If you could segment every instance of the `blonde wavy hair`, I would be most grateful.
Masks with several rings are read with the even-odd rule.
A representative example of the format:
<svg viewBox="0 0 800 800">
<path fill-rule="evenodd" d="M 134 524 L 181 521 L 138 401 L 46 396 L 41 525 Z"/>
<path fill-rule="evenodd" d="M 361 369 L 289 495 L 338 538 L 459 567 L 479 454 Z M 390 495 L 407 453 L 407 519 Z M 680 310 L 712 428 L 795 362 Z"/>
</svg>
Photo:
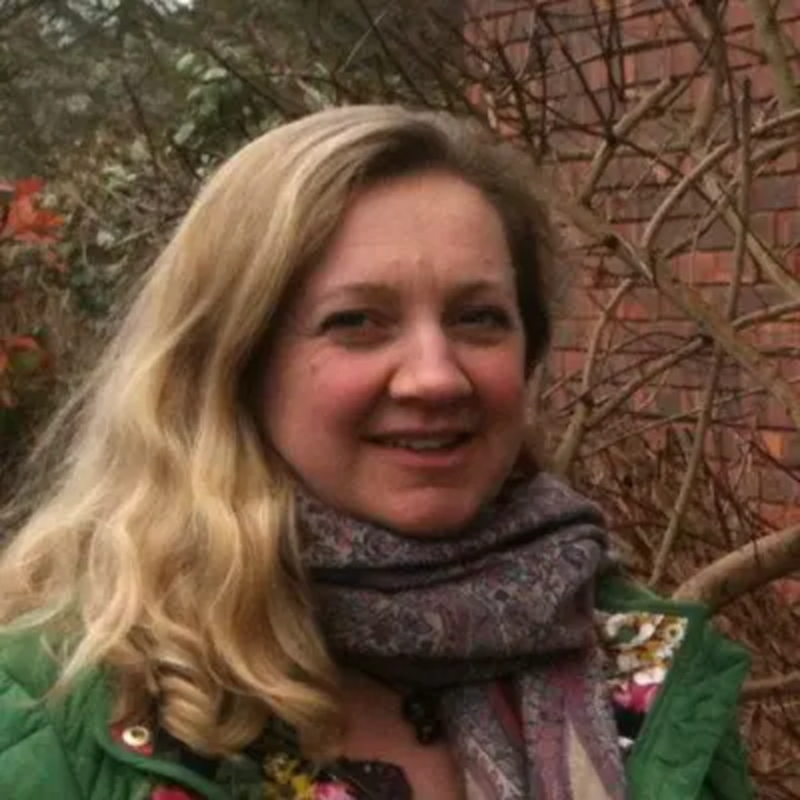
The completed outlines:
<svg viewBox="0 0 800 800">
<path fill-rule="evenodd" d="M 69 443 L 48 475 L 49 487 L 4 549 L 0 563 L 0 624 L 17 628 L 37 628 L 63 644 L 60 688 L 67 687 L 85 668 L 105 667 L 113 677 L 117 719 L 145 719 L 157 708 L 160 725 L 199 753 L 233 753 L 255 738 L 273 713 L 295 727 L 309 755 L 334 752 L 338 730 L 337 671 L 316 625 L 311 588 L 302 567 L 300 538 L 293 521 L 292 485 L 288 475 L 263 438 L 252 403 L 254 369 L 268 369 L 262 354 L 286 302 L 323 252 L 358 187 L 410 171 L 447 169 L 479 187 L 503 217 L 516 269 L 530 365 L 540 357 L 550 335 L 545 279 L 552 256 L 550 227 L 527 158 L 472 126 L 443 114 L 414 112 L 393 106 L 356 106 L 323 111 L 273 130 L 243 148 L 210 179 L 145 279 L 138 295 L 92 376 L 57 418 L 42 450 L 46 453 L 66 430 Z"/>
</svg>

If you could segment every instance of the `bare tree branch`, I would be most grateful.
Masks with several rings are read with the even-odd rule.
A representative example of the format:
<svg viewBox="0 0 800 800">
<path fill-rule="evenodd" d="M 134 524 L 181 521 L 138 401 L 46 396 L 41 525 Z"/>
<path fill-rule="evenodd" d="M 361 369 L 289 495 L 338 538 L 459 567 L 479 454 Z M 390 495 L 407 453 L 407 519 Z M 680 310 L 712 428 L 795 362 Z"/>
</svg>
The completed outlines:
<svg viewBox="0 0 800 800">
<path fill-rule="evenodd" d="M 753 17 L 757 39 L 771 67 L 781 108 L 785 110 L 794 109 L 800 107 L 800 89 L 794 76 L 785 49 L 781 31 L 774 11 L 765 0 L 746 0 Z"/>
<path fill-rule="evenodd" d="M 800 670 L 787 674 L 766 678 L 749 680 L 744 686 L 740 696 L 740 702 L 750 702 L 787 694 L 800 694 Z"/>
<path fill-rule="evenodd" d="M 784 575 L 800 569 L 800 525 L 795 525 L 755 540 L 728 554 L 701 570 L 681 585 L 672 595 L 675 600 L 702 602 L 715 611 L 740 597 Z"/>
<path fill-rule="evenodd" d="M 707 435 L 713 418 L 714 404 L 725 353 L 718 341 L 715 345 L 711 368 L 704 394 L 701 413 L 696 427 L 688 464 L 682 480 L 679 493 L 671 512 L 668 526 L 661 543 L 649 581 L 651 586 L 657 586 L 664 577 L 667 561 L 672 551 L 694 490 L 699 468 L 705 453 Z M 740 138 L 740 161 L 742 178 L 739 189 L 738 212 L 742 220 L 748 219 L 749 213 L 752 171 L 751 158 L 751 100 L 749 81 L 743 95 Z M 743 223 L 738 230 L 734 251 L 734 266 L 732 279 L 729 285 L 726 312 L 726 318 L 731 321 L 735 314 L 746 258 L 747 229 Z"/>
<path fill-rule="evenodd" d="M 634 285 L 634 281 L 629 279 L 622 282 L 603 311 L 601 318 L 595 325 L 584 365 L 581 392 L 581 397 L 571 419 L 568 427 L 562 438 L 554 460 L 553 470 L 557 475 L 567 475 L 573 460 L 579 449 L 590 409 L 590 394 L 594 376 L 595 367 L 599 352 L 600 342 L 607 325 L 623 298 Z"/>
</svg>

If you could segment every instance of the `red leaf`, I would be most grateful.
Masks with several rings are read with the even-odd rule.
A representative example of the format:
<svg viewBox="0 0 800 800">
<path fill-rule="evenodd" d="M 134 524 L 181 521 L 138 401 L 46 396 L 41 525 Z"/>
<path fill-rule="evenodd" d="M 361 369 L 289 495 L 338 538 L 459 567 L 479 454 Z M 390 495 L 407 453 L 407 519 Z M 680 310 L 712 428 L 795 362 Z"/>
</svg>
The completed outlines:
<svg viewBox="0 0 800 800">
<path fill-rule="evenodd" d="M 3 226 L 0 230 L 0 237 L 11 238 L 20 242 L 50 244 L 58 241 L 57 230 L 63 225 L 64 217 L 46 209 L 39 208 L 35 198 L 44 188 L 44 181 L 36 177 L 16 182 L 13 186 L 14 193 L 8 205 Z M 0 183 L 0 191 L 6 185 Z"/>
<path fill-rule="evenodd" d="M 25 351 L 26 350 L 33 350 L 40 349 L 40 345 L 34 337 L 27 335 L 19 335 L 11 338 L 8 345 L 9 349 Z"/>
<path fill-rule="evenodd" d="M 17 241 L 33 243 L 53 243 L 57 240 L 56 231 L 63 224 L 64 218 L 60 215 L 45 209 L 38 209 L 31 194 L 18 194 L 11 203 L 6 217 L 4 229 L 0 234 L 11 237 Z"/>
<path fill-rule="evenodd" d="M 17 198 L 20 198 L 40 193 L 43 189 L 45 185 L 44 179 L 36 178 L 29 178 L 16 181 L 14 185 Z"/>
<path fill-rule="evenodd" d="M 10 360 L 8 354 L 4 349 L 0 349 L 0 378 L 10 366 Z"/>
</svg>

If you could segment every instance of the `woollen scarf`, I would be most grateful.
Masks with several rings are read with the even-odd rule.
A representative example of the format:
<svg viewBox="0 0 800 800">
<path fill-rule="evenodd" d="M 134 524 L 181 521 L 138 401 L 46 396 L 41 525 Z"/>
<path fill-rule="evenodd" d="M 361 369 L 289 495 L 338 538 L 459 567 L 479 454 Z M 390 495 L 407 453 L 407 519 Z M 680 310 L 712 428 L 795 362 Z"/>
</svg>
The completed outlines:
<svg viewBox="0 0 800 800">
<path fill-rule="evenodd" d="M 621 800 L 625 797 L 624 776 L 613 719 L 604 684 L 592 619 L 595 580 L 610 562 L 602 517 L 592 504 L 549 474 L 539 473 L 535 478 L 514 478 L 460 535 L 436 539 L 404 536 L 336 512 L 306 494 L 297 495 L 296 510 L 304 539 L 304 560 L 314 582 L 319 619 L 329 647 L 340 661 L 397 687 L 441 693 L 441 714 L 448 740 L 464 773 L 469 800 Z"/>
</svg>

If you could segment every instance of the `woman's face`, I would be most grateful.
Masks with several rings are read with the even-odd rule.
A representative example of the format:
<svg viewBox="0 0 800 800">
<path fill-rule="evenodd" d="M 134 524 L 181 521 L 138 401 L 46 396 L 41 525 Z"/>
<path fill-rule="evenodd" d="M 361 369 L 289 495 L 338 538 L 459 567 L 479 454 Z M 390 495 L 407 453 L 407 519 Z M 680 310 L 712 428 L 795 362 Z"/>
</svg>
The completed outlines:
<svg viewBox="0 0 800 800">
<path fill-rule="evenodd" d="M 454 532 L 470 521 L 506 478 L 520 451 L 524 420 L 524 339 L 510 255 L 500 216 L 479 190 L 450 173 L 432 171 L 389 180 L 362 191 L 352 203 L 327 253 L 302 287 L 279 330 L 263 376 L 263 423 L 273 446 L 313 494 L 332 507 L 409 535 L 440 535 Z"/>
</svg>

